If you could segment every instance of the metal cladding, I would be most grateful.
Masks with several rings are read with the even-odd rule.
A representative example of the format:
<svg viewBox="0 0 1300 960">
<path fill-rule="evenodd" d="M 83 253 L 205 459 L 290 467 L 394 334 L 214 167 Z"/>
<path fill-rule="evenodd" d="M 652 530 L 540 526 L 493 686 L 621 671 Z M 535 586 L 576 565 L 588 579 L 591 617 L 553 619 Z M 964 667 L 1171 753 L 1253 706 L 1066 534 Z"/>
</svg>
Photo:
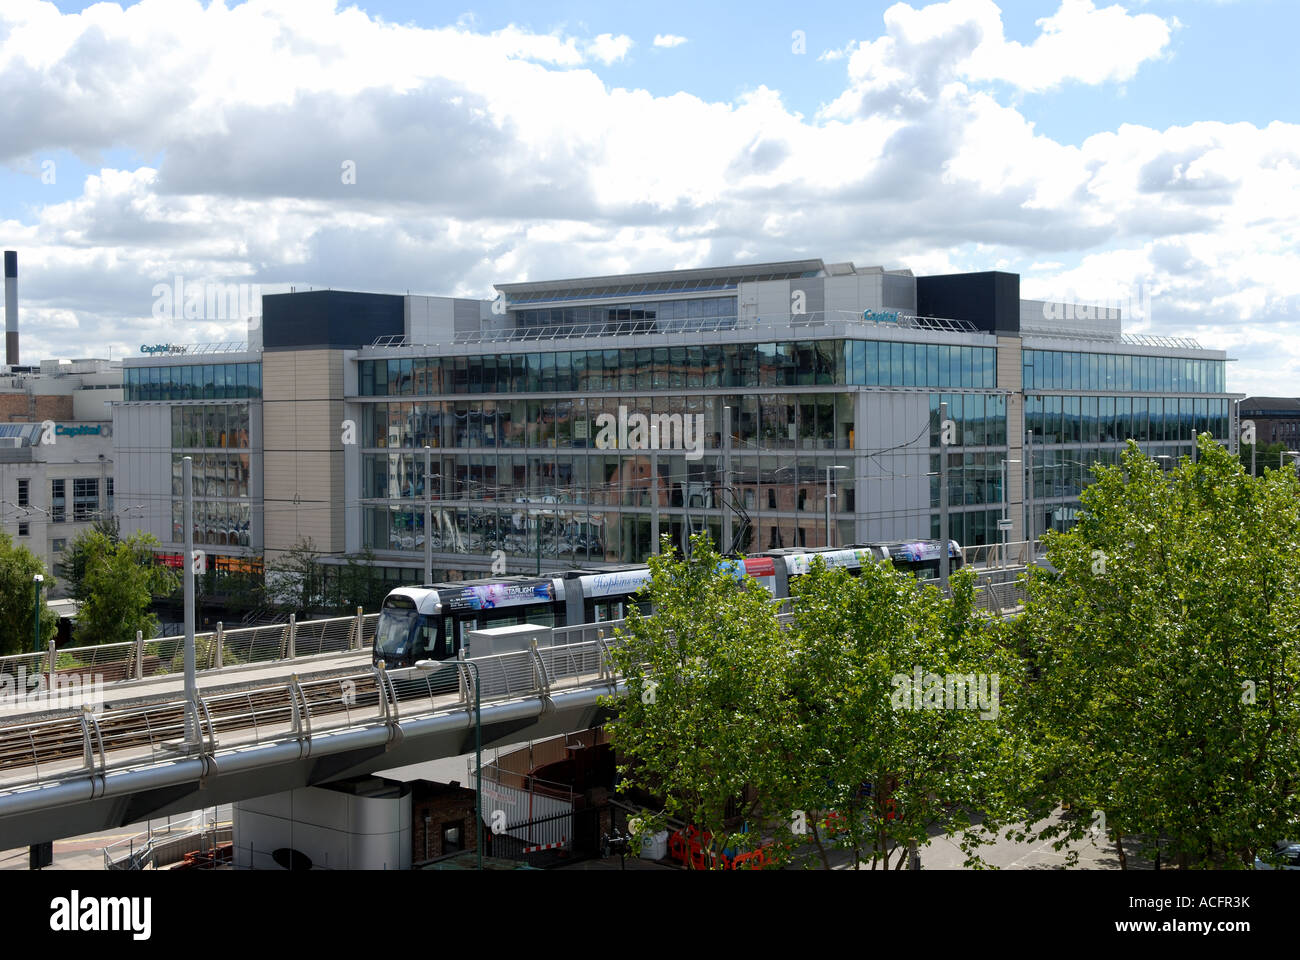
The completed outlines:
<svg viewBox="0 0 1300 960">
<path fill-rule="evenodd" d="M 17 304 L 17 251 L 4 251 L 5 315 L 6 345 L 6 364 L 17 365 L 19 361 L 18 319 Z"/>
</svg>

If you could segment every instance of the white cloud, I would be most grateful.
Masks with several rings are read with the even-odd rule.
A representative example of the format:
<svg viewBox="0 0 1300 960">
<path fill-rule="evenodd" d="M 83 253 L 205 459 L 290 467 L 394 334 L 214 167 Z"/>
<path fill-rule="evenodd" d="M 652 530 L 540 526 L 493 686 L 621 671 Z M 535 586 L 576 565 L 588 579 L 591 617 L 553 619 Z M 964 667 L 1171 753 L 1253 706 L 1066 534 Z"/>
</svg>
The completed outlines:
<svg viewBox="0 0 1300 960">
<path fill-rule="evenodd" d="M 687 38 L 682 36 L 671 34 L 658 34 L 654 37 L 653 44 L 656 47 L 671 48 L 678 46 L 687 42 Z"/>
<path fill-rule="evenodd" d="M 1005 38 L 1001 12 L 994 0 L 949 0 L 918 8 L 899 2 L 885 10 L 886 36 L 860 44 L 849 59 L 849 73 L 858 88 L 873 92 L 907 80 L 921 96 L 953 80 L 976 82 L 1002 81 L 1027 92 L 1043 91 L 1071 81 L 1095 84 L 1132 79 L 1143 62 L 1160 56 L 1169 43 L 1174 24 L 1152 14 L 1131 15 L 1117 4 L 1099 9 L 1089 0 L 1063 0 L 1055 15 L 1037 20 L 1041 33 L 1029 46 Z"/>
<path fill-rule="evenodd" d="M 857 41 L 851 41 L 842 48 L 834 48 L 825 51 L 818 56 L 819 61 L 831 62 L 841 60 L 851 55 L 857 45 Z"/>
<path fill-rule="evenodd" d="M 148 339 L 238 339 L 243 331 L 212 324 L 158 324 L 149 316 L 152 285 L 168 276 L 486 297 L 493 282 L 806 256 L 911 267 L 919 273 L 1020 266 L 1025 296 L 1048 297 L 1067 286 L 1082 298 L 1102 298 L 1142 280 L 1153 289 L 1152 333 L 1195 335 L 1242 358 L 1232 371 L 1233 389 L 1287 393 L 1300 372 L 1300 126 L 1202 123 L 1157 130 L 1127 124 L 1068 146 L 1038 132 L 999 84 L 1037 90 L 1058 82 L 1135 83 L 1139 65 L 1165 53 L 1172 24 L 1079 0 L 1064 0 L 1028 45 L 1006 41 L 1000 11 L 988 0 L 888 8 L 880 34 L 848 45 L 844 91 L 813 118 L 791 112 L 778 91 L 759 86 L 729 103 L 608 86 L 589 67 L 627 57 L 630 39 L 508 28 L 484 34 L 470 20 L 436 30 L 388 24 L 324 1 L 253 0 L 235 7 L 145 0 L 125 10 L 102 3 L 70 16 L 31 0 L 0 6 L 1 160 L 32 171 L 50 150 L 69 149 L 89 158 L 112 148 L 158 159 L 153 166 L 99 170 L 71 200 L 34 206 L 23 222 L 0 222 L 7 246 L 21 251 L 25 350 L 58 356 L 131 348 Z M 355 163 L 356 184 L 341 183 L 342 162 Z"/>
<path fill-rule="evenodd" d="M 606 33 L 599 35 L 585 47 L 588 54 L 608 65 L 616 61 L 624 59 L 633 44 L 631 38 L 625 35 L 614 35 Z"/>
</svg>

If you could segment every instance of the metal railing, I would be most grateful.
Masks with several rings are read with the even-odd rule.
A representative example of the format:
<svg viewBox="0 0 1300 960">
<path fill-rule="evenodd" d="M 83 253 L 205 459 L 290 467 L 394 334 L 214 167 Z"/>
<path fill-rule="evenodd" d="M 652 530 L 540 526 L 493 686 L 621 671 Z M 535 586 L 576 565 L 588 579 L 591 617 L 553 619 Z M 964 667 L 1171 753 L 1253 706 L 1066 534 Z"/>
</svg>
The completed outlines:
<svg viewBox="0 0 1300 960">
<path fill-rule="evenodd" d="M 103 848 L 104 870 L 136 870 L 167 865 L 180 861 L 185 854 L 195 849 L 204 852 L 221 844 L 231 842 L 233 831 L 231 821 L 218 822 L 216 810 L 208 811 L 197 811 L 177 821 L 170 821 L 162 828 L 155 828 L 151 821 L 146 831 L 108 844 Z"/>
<path fill-rule="evenodd" d="M 1024 567 L 1037 561 L 1043 554 L 1042 540 L 1017 541 L 1004 544 L 999 542 L 981 545 L 966 546 L 961 549 L 964 564 L 977 568 L 990 569 L 1012 567 Z"/>
<path fill-rule="evenodd" d="M 51 719 L 0 725 L 0 794 L 128 769 L 148 767 L 175 760 L 222 754 L 284 741 L 307 741 L 324 733 L 380 725 L 392 727 L 404 720 L 473 709 L 476 693 L 479 704 L 546 696 L 587 688 L 616 687 L 612 650 L 623 642 L 617 632 L 624 620 L 555 629 L 552 645 L 467 660 L 448 660 L 427 671 L 417 668 L 389 671 L 377 666 L 340 677 L 290 680 L 244 690 L 200 696 L 193 702 L 177 697 L 95 715 L 90 709 Z M 1001 616 L 1024 602 L 1014 571 L 986 571 L 979 576 L 979 603 Z M 357 618 L 317 621 L 312 650 L 340 642 L 340 629 L 328 624 Z M 780 605 L 779 620 L 787 626 L 793 619 L 788 600 L 772 600 Z"/>
<path fill-rule="evenodd" d="M 370 348 L 429 347 L 525 343 L 611 337 L 657 336 L 747 331 L 766 331 L 776 335 L 783 331 L 835 326 L 857 334 L 863 329 L 912 329 L 949 332 L 980 333 L 979 327 L 969 321 L 913 315 L 895 311 L 861 313 L 831 310 L 789 315 L 741 316 L 607 320 L 567 324 L 548 324 L 454 333 L 451 343 L 419 343 L 403 335 L 386 335 L 375 338 Z"/>
<path fill-rule="evenodd" d="M 430 672 L 414 669 L 389 671 L 376 667 L 342 677 L 312 680 L 291 679 L 286 683 L 199 697 L 192 703 L 180 697 L 98 715 L 86 710 L 71 716 L 0 726 L 0 792 L 154 765 L 176 759 L 221 753 L 279 741 L 300 740 L 362 724 L 388 724 L 430 714 L 472 709 L 475 683 L 471 662 L 479 671 L 479 703 L 549 695 L 557 687 L 572 688 L 611 683 L 610 640 L 594 640 L 544 652 L 537 648 L 474 659 L 446 661 Z M 186 739 L 191 728 L 197 736 Z"/>
<path fill-rule="evenodd" d="M 195 634 L 196 670 L 200 672 L 228 669 L 236 666 L 290 661 L 363 649 L 372 642 L 379 614 L 363 614 L 300 622 L 291 617 L 288 623 L 226 630 L 221 624 L 217 630 Z M 184 636 L 177 635 L 117 643 L 56 649 L 51 641 L 46 651 L 0 657 L 0 674 L 11 675 L 10 688 L 17 689 L 19 678 L 26 678 L 29 684 L 40 678 L 49 679 L 53 673 L 62 678 L 77 675 L 107 684 L 139 680 L 180 673 L 183 667 Z"/>
</svg>

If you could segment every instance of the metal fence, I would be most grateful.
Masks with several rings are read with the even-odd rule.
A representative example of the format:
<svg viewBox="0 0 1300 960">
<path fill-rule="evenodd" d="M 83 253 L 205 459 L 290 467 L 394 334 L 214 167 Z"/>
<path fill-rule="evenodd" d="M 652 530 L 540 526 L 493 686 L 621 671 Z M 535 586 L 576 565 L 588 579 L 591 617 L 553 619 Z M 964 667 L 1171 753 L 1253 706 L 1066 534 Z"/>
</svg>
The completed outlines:
<svg viewBox="0 0 1300 960">
<path fill-rule="evenodd" d="M 156 828 L 150 823 L 147 830 L 133 836 L 113 842 L 103 848 L 104 870 L 139 870 L 151 867 L 161 867 L 180 862 L 192 851 L 209 855 L 217 846 L 232 842 L 233 829 L 230 821 L 218 822 L 216 810 L 196 812 L 179 820 L 170 821 L 164 826 Z"/>
<path fill-rule="evenodd" d="M 533 865 L 538 865 L 570 851 L 573 847 L 575 811 L 571 809 L 564 812 L 507 824 L 504 832 L 485 837 L 492 857 L 528 862 Z"/>
<path fill-rule="evenodd" d="M 246 664 L 261 664 L 365 649 L 373 640 L 379 614 L 359 614 L 298 623 L 292 616 L 288 623 L 226 630 L 219 624 L 217 630 L 195 634 L 196 671 L 218 670 Z M 0 657 L 0 675 L 9 675 L 10 681 L 0 683 L 18 693 L 21 681 L 31 686 L 40 677 L 81 675 L 107 684 L 179 673 L 183 670 L 184 636 L 167 636 L 129 642 L 56 649 L 52 640 L 45 651 Z"/>
</svg>

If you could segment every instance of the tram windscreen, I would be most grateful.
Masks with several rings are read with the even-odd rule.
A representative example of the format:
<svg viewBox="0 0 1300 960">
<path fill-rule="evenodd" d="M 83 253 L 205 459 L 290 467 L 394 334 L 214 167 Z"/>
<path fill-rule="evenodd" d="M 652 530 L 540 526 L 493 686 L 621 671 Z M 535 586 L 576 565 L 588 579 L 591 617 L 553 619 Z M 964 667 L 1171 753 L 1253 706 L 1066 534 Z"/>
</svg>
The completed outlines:
<svg viewBox="0 0 1300 960">
<path fill-rule="evenodd" d="M 376 630 L 375 643 L 375 653 L 380 656 L 398 657 L 407 654 L 419 619 L 419 615 L 414 600 L 401 596 L 393 596 L 386 599 L 382 608 Z"/>
</svg>

